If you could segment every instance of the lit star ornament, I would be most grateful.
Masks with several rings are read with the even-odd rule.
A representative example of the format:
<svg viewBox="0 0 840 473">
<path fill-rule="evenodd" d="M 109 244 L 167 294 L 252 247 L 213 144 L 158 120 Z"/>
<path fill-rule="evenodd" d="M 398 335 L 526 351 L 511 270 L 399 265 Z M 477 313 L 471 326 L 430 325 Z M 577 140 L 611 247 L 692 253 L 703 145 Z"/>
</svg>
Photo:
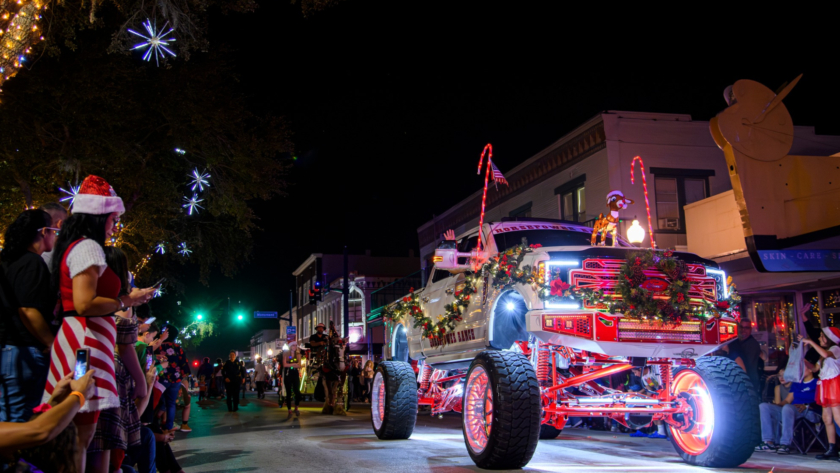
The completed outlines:
<svg viewBox="0 0 840 473">
<path fill-rule="evenodd" d="M 195 192 L 197 188 L 199 192 L 204 191 L 205 186 L 209 187 L 208 179 L 211 177 L 208 173 L 204 172 L 199 173 L 198 169 L 194 169 L 193 173 L 188 175 L 191 180 L 189 184 L 191 186 L 191 190 Z"/>
<path fill-rule="evenodd" d="M 166 250 L 165 244 L 163 243 L 159 243 L 155 248 L 155 252 L 161 254 L 165 254 Z"/>
<path fill-rule="evenodd" d="M 187 243 L 186 242 L 182 242 L 179 247 L 179 248 L 178 252 L 183 256 L 189 256 L 192 252 L 192 250 L 188 249 Z"/>
<path fill-rule="evenodd" d="M 174 27 L 163 33 L 160 32 L 168 27 L 168 21 L 161 30 L 157 30 L 155 22 L 154 26 L 148 18 L 143 25 L 146 29 L 149 35 L 147 36 L 130 29 L 127 31 L 142 38 L 146 41 L 136 45 L 132 50 L 148 48 L 142 58 L 146 61 L 150 61 L 153 55 L 156 59 L 156 63 L 159 67 L 159 59 L 165 59 L 165 52 L 174 57 L 177 55 L 168 48 L 170 42 L 174 42 L 176 38 L 166 38 L 174 31 Z"/>
<path fill-rule="evenodd" d="M 184 201 L 186 202 L 182 207 L 189 209 L 189 215 L 193 215 L 193 212 L 198 213 L 198 209 L 202 209 L 204 208 L 198 204 L 205 199 L 199 199 L 197 195 L 194 194 L 191 198 L 189 197 L 184 197 Z"/>
<path fill-rule="evenodd" d="M 69 190 L 62 188 L 58 189 L 67 195 L 59 200 L 62 202 L 70 201 L 70 205 L 72 206 L 75 200 L 76 195 L 77 195 L 80 188 L 80 185 L 73 186 L 68 183 Z"/>
</svg>

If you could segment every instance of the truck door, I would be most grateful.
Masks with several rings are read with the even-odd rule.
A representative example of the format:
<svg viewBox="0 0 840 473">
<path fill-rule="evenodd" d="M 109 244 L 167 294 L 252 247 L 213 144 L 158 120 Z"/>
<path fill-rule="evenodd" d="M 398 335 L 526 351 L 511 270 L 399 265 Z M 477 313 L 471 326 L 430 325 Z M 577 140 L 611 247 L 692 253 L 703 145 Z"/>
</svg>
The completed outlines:
<svg viewBox="0 0 840 473">
<path fill-rule="evenodd" d="M 425 314 L 432 319 L 436 321 L 437 315 L 442 314 L 445 303 L 444 298 L 446 288 L 453 278 L 453 276 L 448 270 L 441 270 L 434 268 L 430 280 L 430 282 L 424 290 L 421 297 Z M 422 339 L 423 330 L 422 327 L 413 328 L 413 320 L 407 323 L 411 327 L 412 339 L 411 344 L 413 353 L 415 346 L 419 345 L 418 349 L 422 351 L 425 356 L 429 356 L 430 343 L 428 339 Z"/>
</svg>

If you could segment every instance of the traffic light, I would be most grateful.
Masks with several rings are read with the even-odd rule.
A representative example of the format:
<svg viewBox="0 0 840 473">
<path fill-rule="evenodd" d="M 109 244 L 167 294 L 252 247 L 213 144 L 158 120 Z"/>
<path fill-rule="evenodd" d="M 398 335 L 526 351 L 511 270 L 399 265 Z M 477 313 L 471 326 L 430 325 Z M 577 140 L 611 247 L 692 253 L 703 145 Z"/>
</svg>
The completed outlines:
<svg viewBox="0 0 840 473">
<path fill-rule="evenodd" d="M 313 305 L 317 304 L 317 302 L 322 300 L 322 291 L 320 281 L 316 281 L 313 287 L 309 291 L 310 304 Z"/>
<path fill-rule="evenodd" d="M 196 317 L 198 321 L 203 319 L 203 315 L 199 313 L 199 315 L 198 313 Z"/>
<path fill-rule="evenodd" d="M 200 361 L 196 360 L 193 362 L 193 366 L 197 367 L 199 366 L 199 362 Z"/>
<path fill-rule="evenodd" d="M 243 315 L 239 314 L 237 317 L 237 319 L 241 321 L 242 319 L 243 321 Z"/>
</svg>

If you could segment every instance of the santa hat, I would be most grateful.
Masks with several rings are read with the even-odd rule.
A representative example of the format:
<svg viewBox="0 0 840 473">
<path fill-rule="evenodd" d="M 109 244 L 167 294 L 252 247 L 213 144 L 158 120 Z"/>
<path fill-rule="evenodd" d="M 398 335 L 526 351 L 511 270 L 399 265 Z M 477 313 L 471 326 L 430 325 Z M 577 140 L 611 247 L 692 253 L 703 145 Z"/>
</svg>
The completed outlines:
<svg viewBox="0 0 840 473">
<path fill-rule="evenodd" d="M 72 210 L 73 213 L 79 213 L 97 215 L 103 215 L 113 213 L 123 214 L 125 210 L 122 199 L 118 197 L 112 187 L 103 178 L 93 175 L 89 175 L 82 183 L 73 201 Z"/>
<path fill-rule="evenodd" d="M 840 344 L 840 329 L 833 327 L 823 327 L 823 331 L 830 340 L 836 344 Z"/>
<path fill-rule="evenodd" d="M 611 197 L 615 196 L 619 197 L 623 199 L 625 197 L 622 191 L 618 190 L 614 190 L 610 192 L 609 192 L 606 197 L 607 204 L 609 204 Z"/>
</svg>

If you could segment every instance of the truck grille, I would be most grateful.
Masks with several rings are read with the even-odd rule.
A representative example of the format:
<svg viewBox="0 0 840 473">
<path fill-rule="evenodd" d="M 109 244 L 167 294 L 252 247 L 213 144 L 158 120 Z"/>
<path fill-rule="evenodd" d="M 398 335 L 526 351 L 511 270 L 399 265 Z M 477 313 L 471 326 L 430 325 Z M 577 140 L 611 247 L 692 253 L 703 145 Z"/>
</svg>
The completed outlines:
<svg viewBox="0 0 840 473">
<path fill-rule="evenodd" d="M 665 342 L 669 341 L 678 342 L 701 342 L 701 322 L 683 322 L 678 325 L 668 325 L 657 323 L 651 323 L 633 319 L 618 321 L 618 335 L 619 341 L 654 341 Z"/>
<path fill-rule="evenodd" d="M 573 286 L 585 288 L 601 289 L 606 295 L 615 296 L 615 287 L 620 275 L 620 268 L 625 260 L 596 258 L 583 260 L 582 269 L 574 269 L 570 271 L 569 283 Z M 688 272 L 688 278 L 691 283 L 691 289 L 689 293 L 690 303 L 695 306 L 703 306 L 703 300 L 714 304 L 718 299 L 717 295 L 718 285 L 715 278 L 707 275 L 705 266 L 698 264 L 687 264 Z M 644 271 L 648 279 L 655 279 L 670 281 L 667 275 L 657 270 Z M 587 309 L 606 309 L 607 307 L 599 303 L 591 304 L 587 303 L 583 306 Z M 664 294 L 656 297 L 667 298 Z"/>
</svg>

